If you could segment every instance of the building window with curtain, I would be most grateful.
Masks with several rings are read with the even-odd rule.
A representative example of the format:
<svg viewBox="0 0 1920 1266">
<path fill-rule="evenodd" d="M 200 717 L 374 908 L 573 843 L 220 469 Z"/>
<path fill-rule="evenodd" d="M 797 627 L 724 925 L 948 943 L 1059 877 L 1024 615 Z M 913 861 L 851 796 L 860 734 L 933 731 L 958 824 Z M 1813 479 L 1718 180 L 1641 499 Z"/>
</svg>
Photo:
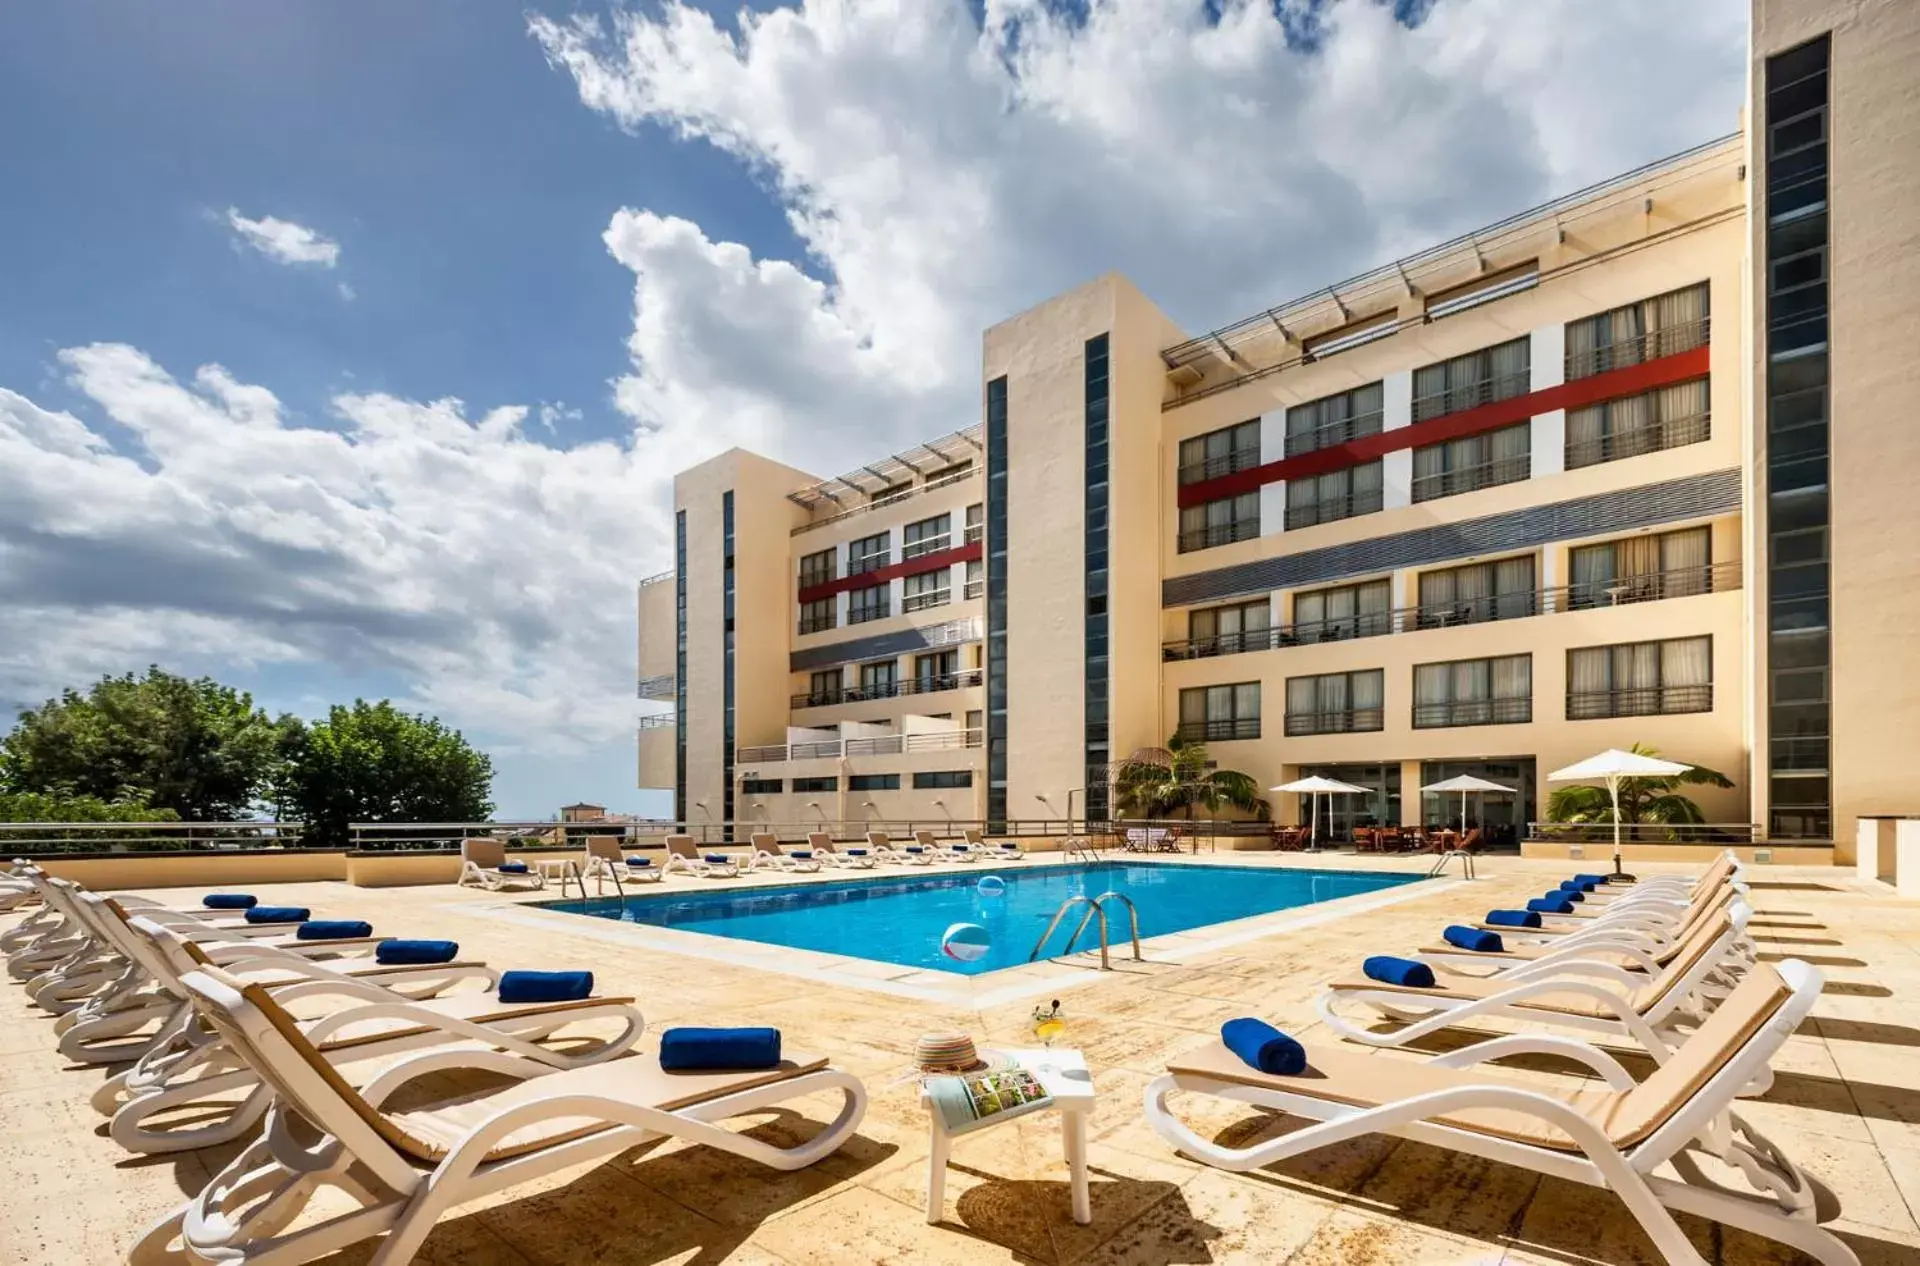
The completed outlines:
<svg viewBox="0 0 1920 1266">
<path fill-rule="evenodd" d="M 1534 556 L 1525 556 L 1421 573 L 1418 579 L 1419 602 L 1416 623 L 1420 629 L 1435 628 L 1524 617 L 1538 613 Z"/>
<path fill-rule="evenodd" d="M 1566 324 L 1565 378 L 1570 381 L 1684 352 L 1706 344 L 1709 336 L 1709 285 L 1705 281 Z"/>
<path fill-rule="evenodd" d="M 1254 419 L 1182 441 L 1179 448 L 1178 482 L 1183 485 L 1196 483 L 1234 473 L 1259 465 L 1261 460 L 1260 421 Z"/>
<path fill-rule="evenodd" d="M 1289 736 L 1301 736 L 1382 730 L 1384 723 L 1384 670 L 1376 669 L 1351 672 L 1289 678 L 1286 683 L 1285 733 Z"/>
<path fill-rule="evenodd" d="M 950 547 L 951 514 L 943 514 L 908 524 L 904 527 L 902 557 L 903 561 L 944 550 Z"/>
<path fill-rule="evenodd" d="M 810 676 L 809 692 L 800 703 L 804 706 L 826 706 L 842 702 L 844 676 L 841 668 L 814 671 Z"/>
<path fill-rule="evenodd" d="M 1180 509 L 1178 552 L 1183 553 L 1206 549 L 1254 538 L 1260 535 L 1260 494 L 1256 491 Z"/>
<path fill-rule="evenodd" d="M 1701 379 L 1568 411 L 1563 464 L 1570 470 L 1707 441 L 1711 435 L 1708 379 Z"/>
<path fill-rule="evenodd" d="M 1286 415 L 1285 456 L 1292 457 L 1380 432 L 1383 424 L 1383 383 L 1375 382 L 1358 388 L 1289 408 Z"/>
<path fill-rule="evenodd" d="M 1291 636 L 1297 643 L 1314 643 L 1382 635 L 1392 632 L 1391 583 L 1387 578 L 1296 593 L 1293 599 Z"/>
<path fill-rule="evenodd" d="M 886 660 L 858 665 L 858 693 L 850 694 L 849 702 L 894 697 L 898 692 L 898 660 Z"/>
<path fill-rule="evenodd" d="M 890 551 L 889 534 L 884 532 L 851 541 L 848 547 L 848 561 L 847 574 L 851 576 L 868 573 L 886 566 L 890 563 Z"/>
<path fill-rule="evenodd" d="M 802 556 L 799 566 L 799 588 L 804 589 L 830 582 L 836 578 L 836 550 L 832 548 Z"/>
<path fill-rule="evenodd" d="M 1569 609 L 1584 609 L 1708 593 L 1714 589 L 1710 527 L 1704 526 L 1659 534 L 1644 534 L 1569 550 L 1571 581 L 1567 595 Z"/>
<path fill-rule="evenodd" d="M 1712 670 L 1711 637 L 1697 637 L 1568 650 L 1567 720 L 1705 712 L 1712 710 Z"/>
<path fill-rule="evenodd" d="M 915 772 L 912 776 L 912 786 L 916 790 L 960 789 L 970 788 L 972 784 L 972 770 L 957 770 L 955 771 L 931 771 Z"/>
<path fill-rule="evenodd" d="M 847 621 L 849 625 L 867 622 L 887 617 L 890 613 L 890 584 L 884 583 L 870 587 L 851 591 L 848 595 L 848 614 Z"/>
<path fill-rule="evenodd" d="M 984 537 L 984 504 L 976 503 L 967 507 L 965 513 L 964 543 L 970 544 L 982 541 Z"/>
<path fill-rule="evenodd" d="M 969 600 L 981 598 L 984 593 L 984 560 L 974 558 L 966 563 L 963 597 Z"/>
<path fill-rule="evenodd" d="M 1531 338 L 1524 337 L 1414 370 L 1412 422 L 1420 422 L 1526 394 L 1531 389 Z"/>
<path fill-rule="evenodd" d="M 963 683 L 959 679 L 959 654 L 958 649 L 917 655 L 914 660 L 914 689 L 918 694 L 956 688 Z"/>
<path fill-rule="evenodd" d="M 904 579 L 902 608 L 903 612 L 919 611 L 947 604 L 950 600 L 950 571 L 946 567 L 941 569 L 909 576 Z"/>
<path fill-rule="evenodd" d="M 1382 508 L 1382 463 L 1377 460 L 1323 474 L 1288 480 L 1286 484 L 1286 528 L 1292 530 L 1377 512 Z"/>
<path fill-rule="evenodd" d="M 1531 718 L 1531 655 L 1512 656 L 1416 665 L 1414 671 L 1414 702 L 1412 722 L 1413 728 L 1441 728 L 1530 722 Z"/>
<path fill-rule="evenodd" d="M 801 603 L 798 630 L 801 635 L 832 629 L 836 626 L 836 598 L 830 597 Z"/>
<path fill-rule="evenodd" d="M 1266 599 L 1190 611 L 1186 658 L 1202 658 L 1271 648 L 1271 606 Z"/>
<path fill-rule="evenodd" d="M 1179 697 L 1180 721 L 1177 733 L 1182 742 L 1214 742 L 1260 738 L 1260 683 L 1252 682 L 1183 689 Z"/>
<path fill-rule="evenodd" d="M 1414 449 L 1411 499 L 1416 503 L 1528 479 L 1531 466 L 1531 421 L 1490 432 Z"/>
</svg>

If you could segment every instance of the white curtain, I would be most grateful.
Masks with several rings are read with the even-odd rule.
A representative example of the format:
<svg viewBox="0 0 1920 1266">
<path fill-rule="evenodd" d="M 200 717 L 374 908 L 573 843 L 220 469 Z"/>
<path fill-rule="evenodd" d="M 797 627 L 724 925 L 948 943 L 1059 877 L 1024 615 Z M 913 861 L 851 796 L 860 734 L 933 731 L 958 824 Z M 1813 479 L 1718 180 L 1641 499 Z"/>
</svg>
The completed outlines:
<svg viewBox="0 0 1920 1266">
<path fill-rule="evenodd" d="M 1704 636 L 1658 643 L 1660 654 L 1660 674 L 1663 685 L 1684 687 L 1710 685 L 1711 638 Z"/>
<path fill-rule="evenodd" d="M 1708 592 L 1711 587 L 1710 567 L 1711 559 L 1711 532 L 1707 526 L 1664 534 L 1660 539 L 1661 565 L 1665 596 L 1686 596 Z"/>
<path fill-rule="evenodd" d="M 1351 708 L 1357 712 L 1377 712 L 1382 709 L 1384 701 L 1384 670 L 1373 670 L 1350 674 Z"/>
<path fill-rule="evenodd" d="M 1531 699 L 1531 655 L 1520 655 L 1499 658 L 1491 661 L 1491 697 L 1497 700 Z"/>
<path fill-rule="evenodd" d="M 1530 373 L 1531 338 L 1521 338 L 1496 346 L 1488 351 L 1489 363 L 1487 377 L 1491 380 L 1485 397 L 1491 400 L 1501 400 L 1526 393 L 1531 388 Z"/>
</svg>

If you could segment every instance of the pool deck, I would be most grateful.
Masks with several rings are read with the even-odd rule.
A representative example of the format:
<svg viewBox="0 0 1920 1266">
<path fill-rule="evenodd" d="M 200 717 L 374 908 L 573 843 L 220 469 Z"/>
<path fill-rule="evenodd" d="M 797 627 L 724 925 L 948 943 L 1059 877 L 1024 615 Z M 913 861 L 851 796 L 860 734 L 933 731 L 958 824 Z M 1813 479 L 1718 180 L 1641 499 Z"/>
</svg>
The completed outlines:
<svg viewBox="0 0 1920 1266">
<path fill-rule="evenodd" d="M 636 995 L 652 1033 L 676 1024 L 770 1024 L 867 1082 L 872 1104 L 854 1140 L 814 1168 L 786 1174 L 683 1143 L 640 1148 L 463 1206 L 439 1225 L 419 1260 L 441 1263 L 675 1263 L 679 1266 L 1001 1262 L 1146 1266 L 1167 1263 L 1639 1263 L 1659 1260 L 1614 1196 L 1517 1169 L 1391 1138 L 1355 1141 L 1243 1175 L 1209 1169 L 1176 1154 L 1145 1125 L 1141 1092 L 1170 1056 L 1214 1037 L 1223 1019 L 1255 1013 L 1300 1036 L 1326 1038 L 1313 1006 L 1324 982 L 1371 953 L 1413 950 L 1448 924 L 1535 894 L 1568 866 L 1494 856 L 1470 884 L 1454 878 L 1287 912 L 1311 922 L 1229 925 L 1153 939 L 1143 964 L 1118 953 L 1108 974 L 1083 961 L 923 982 L 892 965 L 837 958 L 829 973 L 767 962 L 795 951 L 710 953 L 715 938 L 522 908 L 555 892 L 510 896 L 449 887 L 360 889 L 334 882 L 251 886 L 265 901 L 312 906 L 318 916 L 369 918 L 382 933 L 450 938 L 497 967 L 593 969 L 603 991 Z M 1914 908 L 1838 869 L 1778 868 L 1755 871 L 1756 936 L 1765 957 L 1807 956 L 1829 979 L 1813 1019 L 1786 1042 L 1773 1089 L 1740 1110 L 1834 1193 L 1840 1214 L 1829 1223 L 1869 1265 L 1920 1261 L 1920 918 Z M 9 1196 L 0 1223 L 0 1263 L 115 1263 L 153 1219 L 199 1189 L 237 1148 L 138 1158 L 119 1150 L 85 1101 L 102 1072 L 63 1064 L 48 1020 L 11 984 L 0 988 L 0 1174 Z M 1045 1116 L 1011 1123 L 957 1143 L 940 1225 L 925 1223 L 926 1120 L 906 1071 L 917 1034 L 962 1027 L 983 1044 L 1026 1045 L 1035 987 L 1061 999 L 1068 1045 L 1086 1052 L 1101 1097 L 1092 1123 L 1093 1225 L 1072 1224 L 1056 1122 Z M 1804 1260 L 1767 1241 L 1682 1217 L 1706 1260 L 1738 1265 Z M 1167 862 L 1423 871 L 1431 859 L 1225 853 Z M 1285 1132 L 1286 1119 L 1225 1103 L 1194 1103 L 1192 1119 L 1240 1143 Z M 666 888 L 819 881 L 769 873 L 722 881 L 672 876 Z M 750 1128 L 773 1140 L 812 1128 L 791 1118 L 766 1118 Z M 371 1242 L 325 1260 L 343 1266 L 368 1260 Z M 806 1100 L 800 1113 L 821 1124 L 832 1105 Z M 1420 1059 L 1419 1053 L 1380 1051 L 1372 1059 Z"/>
</svg>

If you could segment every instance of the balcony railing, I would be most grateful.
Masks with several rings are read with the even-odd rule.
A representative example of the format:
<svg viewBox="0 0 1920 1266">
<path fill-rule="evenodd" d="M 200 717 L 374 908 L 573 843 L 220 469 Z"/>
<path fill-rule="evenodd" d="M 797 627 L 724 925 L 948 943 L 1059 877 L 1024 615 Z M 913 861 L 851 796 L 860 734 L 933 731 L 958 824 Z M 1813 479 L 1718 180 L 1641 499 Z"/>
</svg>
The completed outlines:
<svg viewBox="0 0 1920 1266">
<path fill-rule="evenodd" d="M 675 724 L 675 714 L 669 712 L 644 716 L 638 719 L 637 728 L 642 731 L 673 728 Z"/>
<path fill-rule="evenodd" d="M 1345 519 L 1379 511 L 1383 508 L 1383 492 L 1376 489 L 1294 506 L 1286 507 L 1285 526 L 1287 530 L 1294 530 Z"/>
<path fill-rule="evenodd" d="M 831 741 L 737 748 L 736 765 L 760 765 L 812 759 L 840 759 L 856 757 L 974 749 L 984 747 L 984 736 L 981 729 L 959 731 L 887 735 Z"/>
<path fill-rule="evenodd" d="M 1178 552 L 1183 553 L 1207 549 L 1254 538 L 1260 535 L 1260 521 L 1256 516 L 1224 524 L 1210 525 L 1204 528 L 1180 533 L 1178 539 Z"/>
<path fill-rule="evenodd" d="M 1604 691 L 1569 691 L 1566 698 L 1566 716 L 1568 720 L 1643 716 L 1711 712 L 1713 705 L 1713 687 L 1709 684 L 1646 687 Z"/>
<path fill-rule="evenodd" d="M 944 588 L 933 591 L 904 596 L 901 604 L 903 613 L 920 611 L 945 605 L 951 601 L 951 588 Z"/>
<path fill-rule="evenodd" d="M 823 616 L 803 617 L 798 621 L 798 633 L 804 635 L 834 629 L 837 625 L 836 613 L 829 613 Z"/>
<path fill-rule="evenodd" d="M 1202 482 L 1251 468 L 1261 463 L 1261 454 L 1257 445 L 1237 449 L 1227 454 L 1207 458 L 1180 466 L 1178 472 L 1178 482 L 1183 485 Z"/>
<path fill-rule="evenodd" d="M 795 709 L 861 702 L 919 694 L 934 693 L 981 685 L 983 681 L 983 669 L 969 669 L 953 673 L 909 677 L 890 682 L 798 694 L 791 697 L 789 706 Z"/>
<path fill-rule="evenodd" d="M 675 679 L 672 673 L 639 678 L 637 682 L 637 698 L 659 702 L 672 700 L 675 696 Z"/>
<path fill-rule="evenodd" d="M 1427 395 L 1415 397 L 1412 402 L 1412 421 L 1417 423 L 1525 394 L 1531 387 L 1531 369 L 1491 376 L 1473 382 L 1453 385 Z"/>
<path fill-rule="evenodd" d="M 846 574 L 851 577 L 876 571 L 891 564 L 891 549 L 849 559 Z"/>
<path fill-rule="evenodd" d="M 984 541 L 984 524 L 971 524 L 964 529 L 963 542 L 969 544 Z"/>
<path fill-rule="evenodd" d="M 984 594 L 984 580 L 970 580 L 964 583 L 963 597 L 968 600 L 980 599 Z"/>
<path fill-rule="evenodd" d="M 981 468 L 970 464 L 964 468 L 917 486 L 897 486 L 867 503 L 814 520 L 792 529 L 791 535 L 798 535 L 827 525 L 844 521 L 874 510 L 896 505 L 915 496 L 949 487 L 982 474 Z"/>
<path fill-rule="evenodd" d="M 1666 327 L 1588 350 L 1567 353 L 1564 360 L 1565 378 L 1570 381 L 1683 352 L 1707 344 L 1710 337 L 1710 317 Z"/>
<path fill-rule="evenodd" d="M 926 538 L 904 544 L 901 552 L 902 560 L 907 561 L 951 548 L 951 533 L 931 538 Z"/>
<path fill-rule="evenodd" d="M 1359 732 L 1381 731 L 1384 726 L 1384 710 L 1380 708 L 1357 708 L 1340 711 L 1304 713 L 1288 712 L 1285 717 L 1285 734 L 1290 737 Z"/>
<path fill-rule="evenodd" d="M 1531 696 L 1527 697 L 1477 700 L 1456 700 L 1413 706 L 1412 728 L 1442 728 L 1531 722 L 1532 717 Z"/>
<path fill-rule="evenodd" d="M 1442 628 L 1562 612 L 1588 610 L 1740 589 L 1742 581 L 1742 562 L 1733 561 L 1580 585 L 1482 596 L 1445 603 L 1435 603 L 1165 643 L 1162 657 L 1169 662 Z"/>
<path fill-rule="evenodd" d="M 891 613 L 891 603 L 883 601 L 875 604 L 849 607 L 847 623 L 850 625 L 868 622 L 889 617 Z"/>
<path fill-rule="evenodd" d="M 1530 477 L 1531 459 L 1529 455 L 1504 458 L 1414 478 L 1411 487 L 1411 500 L 1415 503 L 1525 480 Z"/>
<path fill-rule="evenodd" d="M 1214 742 L 1259 739 L 1261 732 L 1260 717 L 1251 717 L 1190 722 L 1183 722 L 1177 728 L 1178 737 L 1183 742 Z"/>
<path fill-rule="evenodd" d="M 1619 431 L 1588 441 L 1569 441 L 1565 447 L 1564 465 L 1568 469 L 1580 468 L 1679 447 L 1708 440 L 1711 435 L 1710 413 L 1703 413 Z"/>
<path fill-rule="evenodd" d="M 798 579 L 798 587 L 803 590 L 829 583 L 838 578 L 835 569 L 831 566 L 823 568 L 801 570 Z"/>
<path fill-rule="evenodd" d="M 1380 432 L 1383 426 L 1384 410 L 1377 411 L 1329 420 L 1310 430 L 1295 432 L 1289 431 L 1285 438 L 1285 455 L 1289 458 Z"/>
</svg>

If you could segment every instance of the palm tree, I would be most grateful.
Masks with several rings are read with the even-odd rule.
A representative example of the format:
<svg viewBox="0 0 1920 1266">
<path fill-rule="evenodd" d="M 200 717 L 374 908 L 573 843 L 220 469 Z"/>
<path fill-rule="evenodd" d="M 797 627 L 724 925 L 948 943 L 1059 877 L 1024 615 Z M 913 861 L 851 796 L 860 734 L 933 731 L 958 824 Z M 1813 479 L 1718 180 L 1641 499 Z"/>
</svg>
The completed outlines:
<svg viewBox="0 0 1920 1266">
<path fill-rule="evenodd" d="M 1160 820 L 1182 812 L 1191 819 L 1199 808 L 1212 815 L 1227 807 L 1267 820 L 1271 807 L 1258 794 L 1258 784 L 1252 776 L 1238 771 L 1214 768 L 1203 742 L 1182 741 L 1176 733 L 1165 749 L 1142 749 L 1121 762 L 1115 773 L 1115 806 L 1122 816 Z"/>
<path fill-rule="evenodd" d="M 1683 785 L 1702 785 L 1728 789 L 1735 785 L 1728 777 L 1712 769 L 1696 766 L 1681 774 L 1668 777 L 1632 777 L 1619 780 L 1620 822 L 1656 824 L 1702 824 L 1706 819 L 1696 802 L 1676 790 Z M 1615 817 L 1606 787 L 1582 785 L 1558 788 L 1550 794 L 1547 810 L 1548 821 L 1571 823 L 1611 823 Z M 1658 750 L 1636 743 L 1629 750 L 1636 754 L 1657 758 Z"/>
</svg>

